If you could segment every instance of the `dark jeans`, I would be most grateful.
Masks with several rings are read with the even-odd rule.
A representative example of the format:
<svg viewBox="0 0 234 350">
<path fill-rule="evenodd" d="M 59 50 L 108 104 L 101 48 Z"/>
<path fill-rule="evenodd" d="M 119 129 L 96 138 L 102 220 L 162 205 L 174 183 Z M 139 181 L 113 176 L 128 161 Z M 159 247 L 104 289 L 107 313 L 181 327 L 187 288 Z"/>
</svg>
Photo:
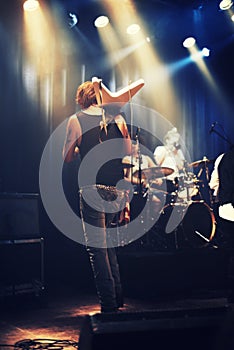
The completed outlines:
<svg viewBox="0 0 234 350">
<path fill-rule="evenodd" d="M 90 186 L 80 190 L 80 205 L 81 215 L 86 243 L 86 247 L 89 257 L 94 277 L 97 292 L 102 311 L 106 311 L 114 309 L 123 304 L 122 288 L 121 285 L 119 268 L 115 248 L 118 244 L 118 235 L 116 225 L 111 225 L 118 220 L 119 210 L 123 204 L 124 198 L 124 191 L 118 191 L 113 187 L 106 187 L 104 186 L 98 189 L 98 197 L 97 194 L 97 188 Z M 112 212 L 108 212 L 111 208 Z"/>
</svg>

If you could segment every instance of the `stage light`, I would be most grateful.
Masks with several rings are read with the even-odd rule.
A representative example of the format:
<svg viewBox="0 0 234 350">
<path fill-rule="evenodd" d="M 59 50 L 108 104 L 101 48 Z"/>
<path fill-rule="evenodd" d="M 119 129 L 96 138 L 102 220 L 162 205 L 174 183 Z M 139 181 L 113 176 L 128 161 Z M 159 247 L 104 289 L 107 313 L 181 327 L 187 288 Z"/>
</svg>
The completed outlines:
<svg viewBox="0 0 234 350">
<path fill-rule="evenodd" d="M 196 42 L 195 38 L 191 37 L 186 38 L 183 42 L 183 46 L 186 48 L 189 48 L 195 45 Z"/>
<path fill-rule="evenodd" d="M 210 53 L 210 50 L 208 48 L 204 47 L 201 52 L 203 53 L 201 54 L 205 57 L 209 57 Z"/>
<path fill-rule="evenodd" d="M 139 32 L 140 30 L 140 26 L 137 24 L 132 24 L 128 26 L 126 32 L 128 33 L 126 34 L 133 35 Z"/>
<path fill-rule="evenodd" d="M 205 57 L 209 57 L 210 55 L 210 50 L 207 48 L 203 48 L 202 51 L 203 56 Z"/>
<path fill-rule="evenodd" d="M 222 10 L 227 10 L 231 8 L 233 4 L 233 1 L 231 0 L 222 0 L 219 4 L 219 8 Z"/>
<path fill-rule="evenodd" d="M 107 26 L 107 25 L 109 22 L 109 18 L 106 16 L 102 15 L 102 16 L 97 17 L 95 21 L 94 20 L 94 25 L 98 28 Z"/>
<path fill-rule="evenodd" d="M 76 15 L 71 13 L 69 13 L 69 27 L 72 28 L 78 23 L 78 19 Z"/>
<path fill-rule="evenodd" d="M 39 7 L 39 2 L 36 0 L 26 0 L 23 5 L 24 10 L 27 11 L 34 11 L 38 9 Z"/>
<path fill-rule="evenodd" d="M 233 16 L 232 14 L 231 19 L 234 23 L 234 15 Z"/>
</svg>

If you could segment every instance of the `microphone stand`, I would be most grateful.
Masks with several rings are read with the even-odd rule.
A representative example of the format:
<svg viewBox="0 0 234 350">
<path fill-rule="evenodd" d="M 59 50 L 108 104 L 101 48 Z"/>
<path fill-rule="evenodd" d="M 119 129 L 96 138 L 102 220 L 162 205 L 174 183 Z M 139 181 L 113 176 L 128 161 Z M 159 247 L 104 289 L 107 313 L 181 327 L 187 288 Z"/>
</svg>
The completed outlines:
<svg viewBox="0 0 234 350">
<path fill-rule="evenodd" d="M 141 154 L 139 142 L 138 135 L 135 136 L 138 149 L 137 151 L 138 155 L 138 170 L 139 186 L 139 190 L 142 195 L 143 190 L 142 183 L 142 170 L 141 166 L 142 162 L 142 156 Z"/>
<path fill-rule="evenodd" d="M 233 146 L 234 145 L 227 137 L 223 135 L 219 132 L 217 130 L 213 129 L 211 132 L 215 133 L 219 136 L 225 141 L 229 143 L 230 146 Z"/>
<path fill-rule="evenodd" d="M 206 156 L 204 156 L 203 159 L 204 164 L 200 169 L 198 174 L 197 175 L 198 179 L 202 174 L 203 170 L 205 170 L 205 176 L 206 182 L 208 185 L 210 176 L 209 173 L 208 164 L 208 160 Z M 209 203 L 212 207 L 213 203 L 212 192 L 210 188 L 209 189 L 209 185 L 208 187 L 209 191 L 208 189 L 209 199 L 210 203 Z"/>
</svg>

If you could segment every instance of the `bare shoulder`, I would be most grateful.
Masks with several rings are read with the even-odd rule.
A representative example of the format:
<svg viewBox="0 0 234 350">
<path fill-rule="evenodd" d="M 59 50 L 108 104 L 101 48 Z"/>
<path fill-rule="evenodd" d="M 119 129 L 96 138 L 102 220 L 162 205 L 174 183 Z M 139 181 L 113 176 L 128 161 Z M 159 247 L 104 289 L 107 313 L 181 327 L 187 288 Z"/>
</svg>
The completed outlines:
<svg viewBox="0 0 234 350">
<path fill-rule="evenodd" d="M 74 114 L 68 118 L 68 122 L 73 123 L 79 123 L 78 120 L 77 116 L 75 115 L 77 114 Z"/>
<path fill-rule="evenodd" d="M 73 115 L 68 118 L 68 126 L 69 128 L 73 128 L 77 129 L 80 128 L 80 124 L 76 115 L 76 114 Z"/>
</svg>

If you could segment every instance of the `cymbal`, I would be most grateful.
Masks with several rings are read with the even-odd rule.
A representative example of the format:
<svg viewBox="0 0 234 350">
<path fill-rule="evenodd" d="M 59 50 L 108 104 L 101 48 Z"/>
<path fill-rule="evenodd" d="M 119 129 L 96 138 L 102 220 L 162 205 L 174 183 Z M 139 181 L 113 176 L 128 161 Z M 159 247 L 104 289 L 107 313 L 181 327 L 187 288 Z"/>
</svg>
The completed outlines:
<svg viewBox="0 0 234 350">
<path fill-rule="evenodd" d="M 169 194 L 169 192 L 162 190 L 151 187 L 150 186 L 149 191 L 150 193 L 156 195 L 159 193 L 168 194 Z"/>
<path fill-rule="evenodd" d="M 207 163 L 212 163 L 215 161 L 213 160 L 209 160 L 208 158 L 204 157 L 202 158 L 204 159 L 196 161 L 189 164 L 187 165 L 190 167 L 194 167 L 201 166 Z"/>
<path fill-rule="evenodd" d="M 165 167 L 149 167 L 151 168 L 142 169 L 141 172 L 143 178 L 151 179 L 155 178 L 159 178 L 162 177 L 167 176 L 173 173 L 174 171 L 173 169 Z M 136 170 L 133 175 L 137 177 L 139 177 L 139 170 Z"/>
</svg>

